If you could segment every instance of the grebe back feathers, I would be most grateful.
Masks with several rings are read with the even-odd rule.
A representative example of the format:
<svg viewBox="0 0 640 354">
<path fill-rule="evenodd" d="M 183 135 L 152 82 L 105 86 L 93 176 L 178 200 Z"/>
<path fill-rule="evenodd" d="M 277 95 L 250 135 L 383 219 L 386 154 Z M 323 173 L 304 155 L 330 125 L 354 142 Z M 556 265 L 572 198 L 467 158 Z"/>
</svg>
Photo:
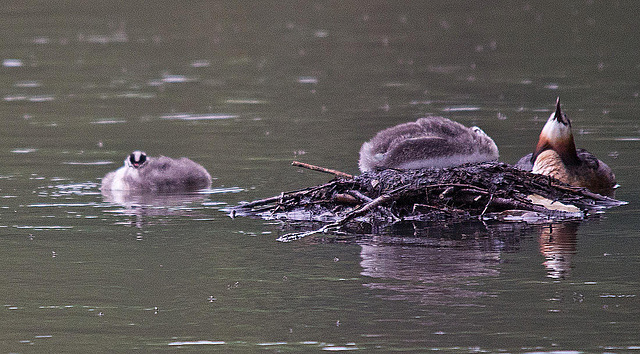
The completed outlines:
<svg viewBox="0 0 640 354">
<path fill-rule="evenodd" d="M 469 128 L 461 124 L 442 117 L 428 117 L 419 119 L 415 122 L 404 123 L 378 132 L 371 140 L 363 144 L 360 151 L 359 167 L 362 172 L 385 168 L 414 169 L 433 167 L 438 168 L 449 167 L 469 163 L 497 160 L 499 155 L 497 146 L 489 136 L 477 126 Z"/>
</svg>

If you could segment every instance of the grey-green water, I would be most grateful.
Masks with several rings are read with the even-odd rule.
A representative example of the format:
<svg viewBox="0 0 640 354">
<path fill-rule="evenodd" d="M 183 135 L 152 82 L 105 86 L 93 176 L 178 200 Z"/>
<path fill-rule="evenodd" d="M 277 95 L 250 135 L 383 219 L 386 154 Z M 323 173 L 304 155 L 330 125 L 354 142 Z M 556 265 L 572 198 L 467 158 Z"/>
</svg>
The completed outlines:
<svg viewBox="0 0 640 354">
<path fill-rule="evenodd" d="M 640 33 L 637 21 L 640 5 L 634 1 L 400 1 L 262 1 L 250 2 L 196 1 L 7 1 L 0 6 L 0 249 L 1 267 L 0 352 L 44 352 L 216 350 L 222 351 L 415 350 L 536 352 L 540 351 L 617 352 L 640 348 L 640 264 L 638 155 L 640 151 Z M 444 115 L 468 125 L 479 125 L 498 143 L 502 160 L 511 163 L 530 151 L 558 95 L 572 121 L 578 147 L 585 147 L 613 167 L 621 187 L 616 196 L 630 203 L 586 222 L 548 227 L 461 226 L 447 230 L 397 228 L 380 237 L 363 237 L 341 242 L 323 236 L 286 244 L 274 241 L 283 232 L 280 225 L 246 218 L 229 219 L 222 207 L 328 181 L 325 175 L 290 167 L 293 159 L 357 174 L 358 146 L 383 128 L 430 114 Z M 140 148 L 152 155 L 187 156 L 205 166 L 215 178 L 211 191 L 181 200 L 164 199 L 145 209 L 104 200 L 98 189 L 101 176 L 120 165 L 126 154 Z"/>
</svg>

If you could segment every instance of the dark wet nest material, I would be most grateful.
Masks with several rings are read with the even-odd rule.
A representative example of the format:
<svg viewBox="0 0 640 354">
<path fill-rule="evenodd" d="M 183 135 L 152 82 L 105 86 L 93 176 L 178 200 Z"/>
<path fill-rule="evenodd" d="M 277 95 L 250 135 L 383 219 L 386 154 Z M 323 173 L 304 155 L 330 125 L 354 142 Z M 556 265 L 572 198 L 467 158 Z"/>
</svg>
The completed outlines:
<svg viewBox="0 0 640 354">
<path fill-rule="evenodd" d="M 407 220 L 449 222 L 477 220 L 519 221 L 532 222 L 580 219 L 604 209 L 625 203 L 590 192 L 583 188 L 572 187 L 549 177 L 522 171 L 503 163 L 482 163 L 443 169 L 399 170 L 392 169 L 366 173 L 352 178 L 339 177 L 325 184 L 295 191 L 284 192 L 276 196 L 239 205 L 232 210 L 233 215 L 252 215 L 264 218 L 290 221 L 323 222 L 324 226 L 309 232 L 289 234 L 279 237 L 281 241 L 293 240 L 313 233 L 352 228 L 363 223 L 377 228 Z"/>
</svg>

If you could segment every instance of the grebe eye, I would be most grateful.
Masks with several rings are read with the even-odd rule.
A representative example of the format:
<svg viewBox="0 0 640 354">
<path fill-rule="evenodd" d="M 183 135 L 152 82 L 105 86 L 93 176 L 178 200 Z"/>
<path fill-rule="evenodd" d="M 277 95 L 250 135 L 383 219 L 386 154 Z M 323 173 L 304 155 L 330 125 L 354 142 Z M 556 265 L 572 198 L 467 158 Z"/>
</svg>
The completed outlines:
<svg viewBox="0 0 640 354">
<path fill-rule="evenodd" d="M 477 134 L 480 135 L 486 135 L 486 133 L 480 128 L 476 126 L 472 126 L 474 127 L 471 127 L 472 131 Z"/>
</svg>

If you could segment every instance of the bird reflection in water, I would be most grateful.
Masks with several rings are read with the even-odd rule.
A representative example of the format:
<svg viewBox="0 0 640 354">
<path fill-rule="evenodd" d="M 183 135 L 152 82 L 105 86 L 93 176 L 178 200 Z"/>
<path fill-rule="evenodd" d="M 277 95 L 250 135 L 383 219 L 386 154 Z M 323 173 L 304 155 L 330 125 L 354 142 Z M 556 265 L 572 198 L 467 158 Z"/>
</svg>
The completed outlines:
<svg viewBox="0 0 640 354">
<path fill-rule="evenodd" d="M 455 228 L 443 232 L 442 229 L 432 228 L 427 231 L 421 229 L 417 237 L 389 236 L 374 236 L 360 243 L 361 248 L 360 255 L 361 259 L 362 275 L 381 280 L 365 284 L 368 288 L 391 291 L 386 295 L 380 295 L 385 299 L 413 301 L 424 305 L 457 305 L 461 304 L 472 305 L 475 299 L 489 295 L 481 286 L 481 278 L 500 276 L 501 252 L 513 250 L 518 247 L 518 240 L 522 230 L 513 224 L 510 230 L 488 230 L 482 225 L 477 225 L 467 228 Z"/>
<path fill-rule="evenodd" d="M 485 238 L 474 235 L 465 239 L 452 239 L 437 234 L 424 237 L 374 236 L 360 243 L 361 275 L 381 279 L 364 284 L 371 289 L 388 290 L 392 293 L 381 297 L 388 299 L 412 301 L 427 305 L 454 305 L 464 303 L 473 303 L 473 299 L 491 295 L 477 286 L 482 278 L 499 277 L 503 252 L 517 251 L 521 237 L 537 231 L 541 253 L 545 258 L 544 264 L 548 277 L 556 279 L 566 278 L 570 273 L 572 257 L 576 252 L 578 222 L 568 222 L 536 227 L 518 226 L 524 223 L 504 224 L 498 229 L 485 229 Z M 459 234 L 461 230 L 455 230 L 453 234 Z"/>
<path fill-rule="evenodd" d="M 539 238 L 540 252 L 545 258 L 543 264 L 547 270 L 549 277 L 555 279 L 563 279 L 569 276 L 571 268 L 571 261 L 574 254 L 576 254 L 578 222 L 569 222 L 567 223 L 553 224 L 545 226 L 540 230 Z"/>
<path fill-rule="evenodd" d="M 499 271 L 496 265 L 500 259 L 498 251 L 486 251 L 467 249 L 420 247 L 378 244 L 363 244 L 360 255 L 361 259 L 362 275 L 376 278 L 385 279 L 378 282 L 372 282 L 364 285 L 372 289 L 391 290 L 393 294 L 382 298 L 413 301 L 428 305 L 456 304 L 465 299 L 471 299 L 487 295 L 483 291 L 475 290 L 473 285 L 478 277 L 495 277 L 499 275 Z M 389 280 L 400 280 L 395 282 Z"/>
<path fill-rule="evenodd" d="M 132 216 L 131 220 L 120 223 L 136 227 L 141 230 L 146 225 L 152 225 L 166 222 L 166 217 L 173 216 L 193 216 L 196 209 L 200 207 L 207 197 L 207 194 L 194 192 L 188 193 L 174 193 L 168 194 L 115 190 L 103 190 L 102 194 L 104 202 L 120 206 L 123 208 L 111 212 L 118 213 L 123 215 Z M 209 218 L 211 215 L 198 215 Z"/>
</svg>

